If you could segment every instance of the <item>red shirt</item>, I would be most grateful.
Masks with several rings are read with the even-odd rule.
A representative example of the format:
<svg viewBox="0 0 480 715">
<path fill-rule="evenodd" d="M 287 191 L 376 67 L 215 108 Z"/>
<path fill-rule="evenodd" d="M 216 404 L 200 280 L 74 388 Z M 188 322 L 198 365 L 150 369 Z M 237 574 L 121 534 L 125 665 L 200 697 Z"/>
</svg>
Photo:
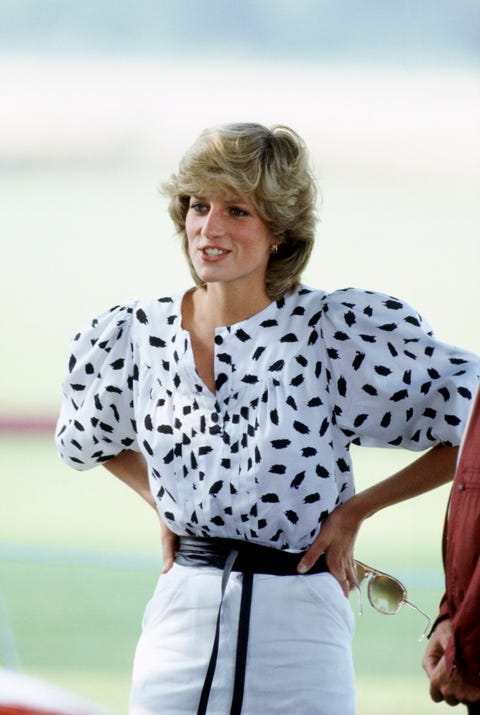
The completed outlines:
<svg viewBox="0 0 480 715">
<path fill-rule="evenodd" d="M 462 445 L 451 493 L 445 531 L 444 548 L 444 559 L 446 583 L 446 593 L 441 603 L 439 616 L 451 618 L 453 634 L 445 652 L 447 666 L 450 672 L 456 665 L 460 668 L 466 681 L 475 686 L 480 686 L 480 391 L 478 391 Z"/>
</svg>

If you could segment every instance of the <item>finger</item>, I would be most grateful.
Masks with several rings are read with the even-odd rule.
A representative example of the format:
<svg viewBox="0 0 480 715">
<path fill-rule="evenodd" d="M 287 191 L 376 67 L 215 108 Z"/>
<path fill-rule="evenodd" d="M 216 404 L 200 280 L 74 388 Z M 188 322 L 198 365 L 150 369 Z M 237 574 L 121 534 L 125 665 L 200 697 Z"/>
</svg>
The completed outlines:
<svg viewBox="0 0 480 715">
<path fill-rule="evenodd" d="M 336 566 L 330 563 L 328 564 L 330 573 L 334 576 L 340 585 L 345 596 L 345 597 L 349 597 L 350 592 L 355 586 L 347 573 L 347 570 L 342 565 Z M 327 555 L 327 561 L 328 559 L 328 553 Z"/>
<path fill-rule="evenodd" d="M 454 697 L 447 697 L 446 696 L 445 701 L 449 706 L 456 706 L 460 704 L 460 701 Z"/>
<path fill-rule="evenodd" d="M 327 551 L 327 562 L 330 573 L 337 579 L 346 597 L 348 597 L 351 591 L 355 589 L 357 585 L 356 572 L 353 563 L 353 558 L 343 556 L 340 554 L 336 554 L 332 548 Z"/>
<path fill-rule="evenodd" d="M 340 585 L 341 585 L 344 596 L 348 598 L 350 592 L 355 586 L 351 584 L 351 580 L 347 577 L 343 579 L 341 580 L 343 581 L 339 581 Z"/>
<path fill-rule="evenodd" d="M 162 550 L 164 565 L 173 561 L 175 557 L 177 548 L 177 542 L 175 537 L 165 537 L 165 535 L 162 539 Z"/>
<path fill-rule="evenodd" d="M 162 546 L 163 562 L 162 573 L 167 573 L 172 567 L 174 563 L 177 547 L 177 542 L 176 538 L 172 534 L 172 537 L 168 536 L 162 536 Z"/>
<path fill-rule="evenodd" d="M 348 598 L 351 592 L 358 588 L 358 584 L 354 578 L 350 576 L 346 576 L 341 583 L 342 588 L 344 595 Z"/>
<path fill-rule="evenodd" d="M 351 591 L 358 586 L 357 573 L 354 559 L 351 559 L 348 564 L 346 571 L 346 574 L 350 582 L 351 586 Z"/>
<path fill-rule="evenodd" d="M 162 574 L 166 574 L 173 567 L 174 563 L 174 558 L 172 557 L 168 557 L 170 558 L 164 558 L 163 565 L 161 572 Z"/>
<path fill-rule="evenodd" d="M 430 641 L 425 652 L 423 656 L 422 662 L 422 666 L 429 678 L 431 678 L 443 654 L 436 649 L 431 641 Z"/>
<path fill-rule="evenodd" d="M 432 657 L 425 655 L 422 661 L 422 666 L 428 677 L 429 676 L 430 677 L 432 673 L 435 668 L 436 663 L 433 659 Z"/>
<path fill-rule="evenodd" d="M 325 548 L 322 541 L 320 539 L 316 539 L 312 544 L 300 561 L 297 567 L 298 573 L 303 574 L 308 572 L 316 562 L 321 555 L 325 552 Z"/>
<path fill-rule="evenodd" d="M 161 538 L 163 562 L 162 573 L 167 573 L 173 566 L 178 545 L 178 537 L 166 527 L 162 520 L 161 522 Z"/>
<path fill-rule="evenodd" d="M 441 692 L 436 686 L 432 685 L 430 687 L 430 693 L 431 699 L 435 702 L 441 702 L 445 699 L 444 698 Z"/>
</svg>

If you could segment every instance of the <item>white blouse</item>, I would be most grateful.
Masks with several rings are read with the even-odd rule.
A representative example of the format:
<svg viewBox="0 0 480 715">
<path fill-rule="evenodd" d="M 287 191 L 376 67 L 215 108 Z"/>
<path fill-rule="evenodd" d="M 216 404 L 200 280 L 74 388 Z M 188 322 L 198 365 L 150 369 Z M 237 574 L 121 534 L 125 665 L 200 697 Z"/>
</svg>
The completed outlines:
<svg viewBox="0 0 480 715">
<path fill-rule="evenodd" d="M 480 373 L 480 362 L 477 356 L 437 341 L 418 314 L 407 303 L 383 294 L 349 288 L 329 294 L 305 286 L 242 322 L 215 330 L 216 395 L 209 392 L 196 371 L 188 332 L 181 327 L 181 306 L 184 293 L 117 306 L 99 316 L 74 337 L 64 384 L 64 401 L 58 424 L 57 443 L 62 458 L 75 469 L 88 469 L 127 449 L 140 450 L 148 464 L 151 490 L 164 520 L 175 533 L 201 536 L 239 538 L 290 551 L 302 551 L 309 546 L 328 513 L 355 493 L 349 444 L 422 450 L 437 444 L 459 444 Z"/>
</svg>

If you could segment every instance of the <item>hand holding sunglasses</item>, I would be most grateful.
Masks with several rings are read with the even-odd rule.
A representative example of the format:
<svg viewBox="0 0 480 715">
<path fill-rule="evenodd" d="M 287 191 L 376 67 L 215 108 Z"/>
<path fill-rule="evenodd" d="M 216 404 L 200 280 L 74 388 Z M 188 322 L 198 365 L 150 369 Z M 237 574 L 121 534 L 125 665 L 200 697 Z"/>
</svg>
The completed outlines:
<svg viewBox="0 0 480 715">
<path fill-rule="evenodd" d="M 355 562 L 357 582 L 356 586 L 358 590 L 359 598 L 359 612 L 361 616 L 363 612 L 361 586 L 364 581 L 368 580 L 368 587 L 367 589 L 369 601 L 372 607 L 380 613 L 386 615 L 396 615 L 404 604 L 417 611 L 423 615 L 427 620 L 426 625 L 418 641 L 422 641 L 430 627 L 431 619 L 424 611 L 407 599 L 407 591 L 404 585 L 396 578 L 356 560 Z"/>
</svg>

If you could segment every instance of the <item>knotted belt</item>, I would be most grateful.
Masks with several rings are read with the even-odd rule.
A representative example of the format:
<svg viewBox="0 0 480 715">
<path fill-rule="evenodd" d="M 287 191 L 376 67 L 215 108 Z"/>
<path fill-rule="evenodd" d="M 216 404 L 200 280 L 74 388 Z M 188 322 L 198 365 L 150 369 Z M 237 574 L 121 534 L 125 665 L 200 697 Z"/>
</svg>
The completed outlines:
<svg viewBox="0 0 480 715">
<path fill-rule="evenodd" d="M 238 626 L 234 682 L 230 715 L 240 715 L 243 701 L 246 661 L 248 642 L 253 579 L 255 573 L 278 575 L 298 575 L 297 567 L 302 555 L 234 539 L 208 538 L 181 536 L 179 540 L 179 546 L 175 559 L 176 563 L 183 566 L 207 566 L 222 569 L 221 596 L 217 617 L 214 640 L 209 663 L 196 715 L 206 715 L 208 702 L 214 676 L 218 654 L 220 635 L 220 622 L 222 605 L 229 577 L 232 571 L 241 572 L 243 576 Z M 325 555 L 322 555 L 306 575 L 328 571 Z"/>
</svg>

